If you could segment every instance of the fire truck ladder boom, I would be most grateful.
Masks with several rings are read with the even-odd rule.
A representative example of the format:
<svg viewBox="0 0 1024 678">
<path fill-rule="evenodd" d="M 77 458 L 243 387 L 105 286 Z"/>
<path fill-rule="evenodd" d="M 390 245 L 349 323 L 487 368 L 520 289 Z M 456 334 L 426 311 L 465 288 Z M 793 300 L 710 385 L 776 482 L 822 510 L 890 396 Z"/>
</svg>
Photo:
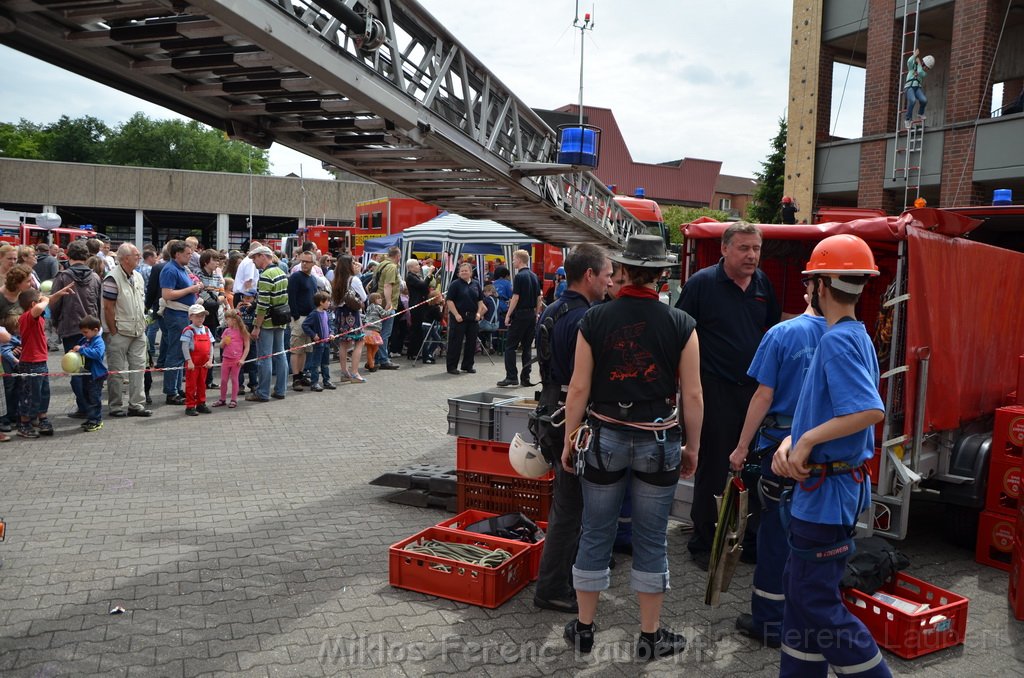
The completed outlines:
<svg viewBox="0 0 1024 678">
<path fill-rule="evenodd" d="M 907 107 L 906 96 L 907 61 L 917 48 L 921 0 L 903 0 L 903 11 L 900 68 L 900 76 L 898 86 L 891 180 L 895 181 L 902 179 L 904 183 L 904 208 L 909 209 L 920 195 L 921 169 L 924 144 L 924 121 L 912 120 L 909 126 L 904 124 Z"/>
<path fill-rule="evenodd" d="M 0 43 L 226 131 L 232 137 L 266 149 L 275 141 L 407 195 L 468 217 L 493 219 L 544 241 L 562 246 L 585 242 L 616 245 L 644 227 L 614 201 L 611 192 L 584 167 L 557 164 L 558 136 L 415 0 L 128 0 L 13 1 L 0 10 Z"/>
</svg>

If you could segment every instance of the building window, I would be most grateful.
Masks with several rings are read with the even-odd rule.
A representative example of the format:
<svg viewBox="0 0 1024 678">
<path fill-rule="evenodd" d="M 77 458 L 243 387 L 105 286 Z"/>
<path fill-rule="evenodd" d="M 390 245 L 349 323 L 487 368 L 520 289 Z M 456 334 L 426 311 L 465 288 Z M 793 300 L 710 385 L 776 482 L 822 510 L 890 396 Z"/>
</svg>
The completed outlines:
<svg viewBox="0 0 1024 678">
<path fill-rule="evenodd" d="M 721 198 L 719 201 L 719 205 L 718 209 L 721 211 L 727 212 L 731 211 L 732 207 L 731 198 Z"/>
</svg>

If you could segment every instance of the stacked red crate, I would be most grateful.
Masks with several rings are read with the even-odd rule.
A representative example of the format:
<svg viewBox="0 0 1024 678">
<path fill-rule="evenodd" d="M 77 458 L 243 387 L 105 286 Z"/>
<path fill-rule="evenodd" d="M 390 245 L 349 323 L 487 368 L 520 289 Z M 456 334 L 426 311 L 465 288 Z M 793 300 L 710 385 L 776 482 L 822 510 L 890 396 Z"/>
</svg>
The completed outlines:
<svg viewBox="0 0 1024 678">
<path fill-rule="evenodd" d="M 1019 620 L 1024 620 L 1024 506 L 1018 515 L 1014 538 L 1008 592 L 1009 601 L 1015 618 Z"/>
<path fill-rule="evenodd" d="M 471 509 L 500 514 L 519 511 L 533 520 L 546 521 L 553 491 L 553 470 L 540 478 L 523 478 L 517 474 L 508 459 L 509 443 L 461 437 L 457 438 L 457 507 L 460 512 Z"/>
<path fill-rule="evenodd" d="M 1024 406 L 1008 406 L 996 409 L 990 457 L 985 509 L 980 516 L 976 554 L 977 562 L 1010 571 L 1014 547 L 1017 518 L 1021 507 L 1022 471 L 1024 467 Z"/>
</svg>

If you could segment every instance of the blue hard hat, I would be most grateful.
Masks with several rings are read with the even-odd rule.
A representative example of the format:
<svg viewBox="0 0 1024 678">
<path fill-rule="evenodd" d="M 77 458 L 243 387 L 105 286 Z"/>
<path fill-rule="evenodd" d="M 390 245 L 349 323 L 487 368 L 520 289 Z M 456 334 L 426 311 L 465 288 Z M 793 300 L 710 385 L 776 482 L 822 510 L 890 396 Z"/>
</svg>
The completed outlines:
<svg viewBox="0 0 1024 678">
<path fill-rule="evenodd" d="M 556 271 L 556 275 L 565 276 L 565 271 L 564 267 L 558 267 Z"/>
</svg>

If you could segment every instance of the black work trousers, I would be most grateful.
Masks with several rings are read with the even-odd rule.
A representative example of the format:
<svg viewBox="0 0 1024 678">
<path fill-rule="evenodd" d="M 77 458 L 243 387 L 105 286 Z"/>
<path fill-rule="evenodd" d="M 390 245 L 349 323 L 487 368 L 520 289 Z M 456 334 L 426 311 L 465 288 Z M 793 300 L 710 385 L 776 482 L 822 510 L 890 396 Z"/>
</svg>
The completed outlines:
<svg viewBox="0 0 1024 678">
<path fill-rule="evenodd" d="M 409 329 L 409 333 L 407 355 L 410 359 L 414 359 L 418 357 L 424 338 L 424 330 L 423 325 L 426 315 L 426 308 L 421 306 L 409 311 L 411 325 Z"/>
<path fill-rule="evenodd" d="M 537 320 L 534 312 L 532 308 L 527 312 L 516 311 L 508 328 L 504 352 L 504 358 L 507 381 L 529 382 L 532 360 L 532 350 Z M 518 376 L 516 366 L 516 354 L 520 349 L 522 354 L 522 368 Z"/>
<path fill-rule="evenodd" d="M 575 560 L 581 529 L 583 502 L 582 490 L 578 477 L 565 471 L 559 462 L 554 465 L 555 474 L 552 501 L 548 516 L 548 524 L 542 554 L 535 596 L 547 600 L 564 600 L 573 597 L 572 566 Z"/>
<path fill-rule="evenodd" d="M 475 360 L 475 355 L 479 324 L 474 320 L 470 320 L 468 316 L 463 315 L 463 322 L 456 322 L 455 317 L 449 313 L 448 322 L 448 340 L 446 352 L 447 371 L 451 372 L 456 371 L 459 366 L 460 352 L 462 356 L 462 370 L 468 370 L 473 368 Z"/>
<path fill-rule="evenodd" d="M 711 552 L 717 517 L 715 495 L 721 495 L 729 472 L 729 456 L 736 447 L 750 401 L 758 384 L 738 385 L 703 371 L 701 375 L 704 405 L 704 414 L 698 464 L 695 478 L 691 518 L 694 524 L 694 532 L 687 546 L 691 553 Z M 749 517 L 743 544 L 746 552 L 756 553 L 756 531 L 759 515 L 759 505 L 756 487 L 748 488 Z"/>
</svg>

